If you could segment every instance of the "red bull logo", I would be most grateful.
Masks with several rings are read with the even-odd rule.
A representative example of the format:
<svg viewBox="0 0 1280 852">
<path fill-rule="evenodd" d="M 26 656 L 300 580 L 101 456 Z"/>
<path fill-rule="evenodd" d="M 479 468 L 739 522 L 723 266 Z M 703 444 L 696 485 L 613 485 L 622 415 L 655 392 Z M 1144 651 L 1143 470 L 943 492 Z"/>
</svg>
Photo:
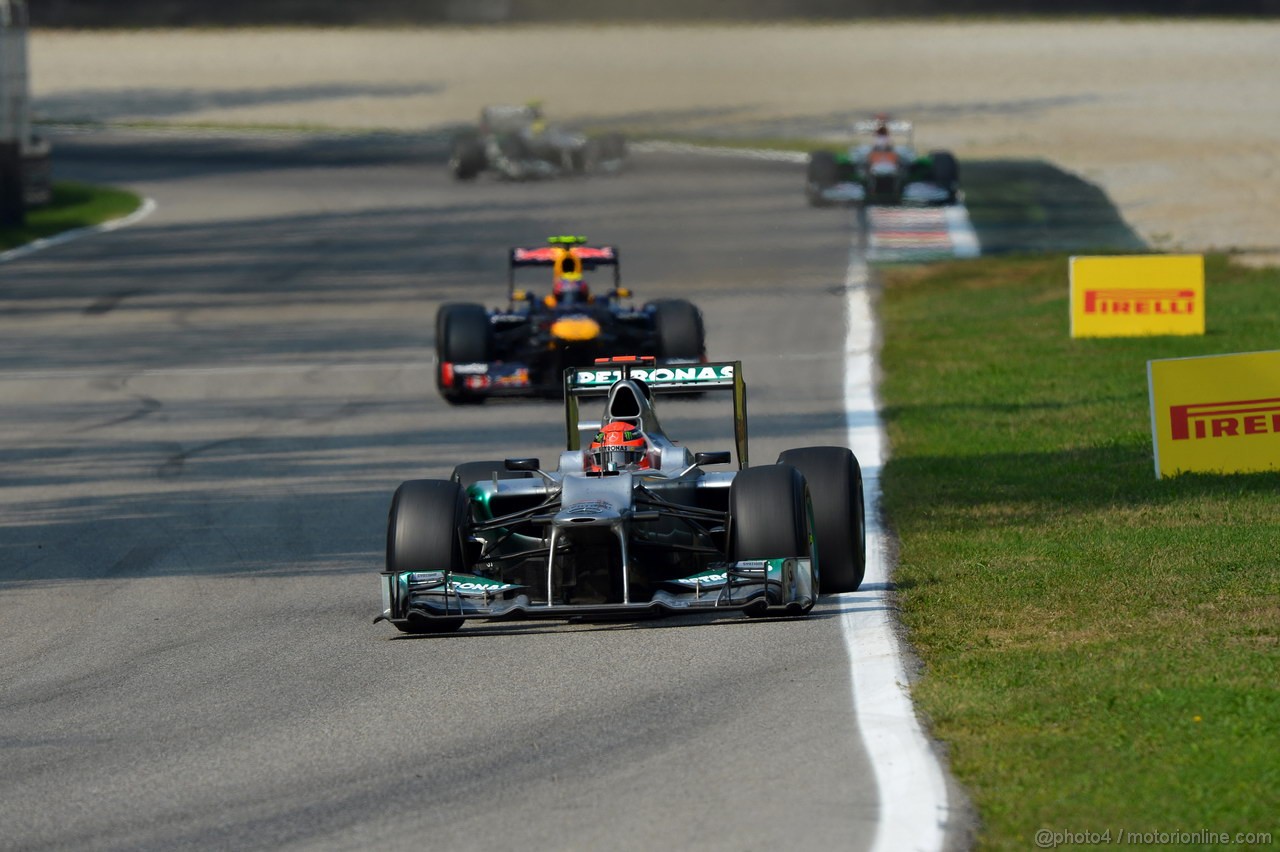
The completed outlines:
<svg viewBox="0 0 1280 852">
<path fill-rule="evenodd" d="M 1214 403 L 1176 405 L 1169 408 L 1171 438 L 1176 441 L 1230 438 L 1247 435 L 1274 434 L 1280 433 L 1280 397 L 1273 398 Z"/>
</svg>

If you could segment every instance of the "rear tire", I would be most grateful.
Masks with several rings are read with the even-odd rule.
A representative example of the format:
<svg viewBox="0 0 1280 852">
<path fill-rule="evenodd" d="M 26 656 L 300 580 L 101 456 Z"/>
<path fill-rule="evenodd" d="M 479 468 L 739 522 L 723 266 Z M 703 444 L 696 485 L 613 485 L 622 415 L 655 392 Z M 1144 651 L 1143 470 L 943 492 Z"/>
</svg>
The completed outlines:
<svg viewBox="0 0 1280 852">
<path fill-rule="evenodd" d="M 930 156 L 932 163 L 932 179 L 934 183 L 949 191 L 949 203 L 954 203 L 957 198 L 959 183 L 959 172 L 958 163 L 954 155 L 947 151 L 940 150 L 931 152 Z"/>
<path fill-rule="evenodd" d="M 701 313 L 693 303 L 681 299 L 658 300 L 651 303 L 654 313 L 654 325 L 658 343 L 658 358 L 679 359 L 698 361 L 705 357 L 705 332 Z"/>
<path fill-rule="evenodd" d="M 812 499 L 821 587 L 820 591 L 825 594 L 856 591 L 864 578 L 866 559 L 864 502 L 860 467 L 853 453 L 844 447 L 810 447 L 785 451 L 778 456 L 778 463 L 792 465 L 804 475 Z"/>
<path fill-rule="evenodd" d="M 437 316 L 437 353 L 443 361 L 458 363 L 488 362 L 492 358 L 493 334 L 487 311 L 482 305 L 471 303 L 450 303 L 442 306 Z"/>
<path fill-rule="evenodd" d="M 430 570 L 458 572 L 466 569 L 461 541 L 469 518 L 464 489 L 455 482 L 439 480 L 411 480 L 403 483 L 396 491 L 389 511 L 386 553 L 386 570 L 393 573 Z M 402 632 L 419 634 L 453 632 L 462 626 L 463 618 L 435 619 L 415 618 L 405 625 L 396 625 Z"/>
<path fill-rule="evenodd" d="M 606 133 L 600 138 L 602 159 L 612 161 L 621 161 L 627 156 L 628 150 L 626 139 L 621 133 Z"/>
<path fill-rule="evenodd" d="M 484 396 L 468 394 L 455 388 L 446 386 L 443 380 L 443 363 L 487 363 L 493 360 L 494 339 L 492 327 L 487 312 L 482 305 L 470 303 L 447 303 L 440 308 L 437 315 L 436 326 L 437 385 L 443 398 L 451 404 L 483 402 Z"/>
</svg>

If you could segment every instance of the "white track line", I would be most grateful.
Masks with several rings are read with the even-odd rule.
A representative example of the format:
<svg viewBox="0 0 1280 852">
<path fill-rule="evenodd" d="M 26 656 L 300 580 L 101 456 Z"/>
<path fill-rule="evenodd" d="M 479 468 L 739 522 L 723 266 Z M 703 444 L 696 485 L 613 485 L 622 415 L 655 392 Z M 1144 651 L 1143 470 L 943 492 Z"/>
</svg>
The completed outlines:
<svg viewBox="0 0 1280 852">
<path fill-rule="evenodd" d="M 135 224 L 153 213 L 157 206 L 156 202 L 150 198 L 145 198 L 139 208 L 127 216 L 91 226 L 63 232 L 50 237 L 40 239 L 4 252 L 0 252 L 0 263 L 15 260 L 45 249 L 51 248 L 83 237 L 112 231 Z"/>
<path fill-rule="evenodd" d="M 861 591 L 840 599 L 858 605 L 841 617 L 851 668 L 854 704 L 859 728 L 875 774 L 879 803 L 879 817 L 872 852 L 941 851 L 950 815 L 946 781 L 940 764 L 918 722 L 910 699 L 904 662 L 894 628 L 893 610 L 889 595 L 889 557 L 879 516 L 879 475 L 887 453 L 875 390 L 877 334 L 870 290 L 870 273 L 855 238 L 846 277 L 847 316 L 845 402 L 849 445 L 862 465 L 867 533 L 867 567 Z"/>
<path fill-rule="evenodd" d="M 907 688 L 907 675 L 893 624 L 888 593 L 889 567 L 879 515 L 879 478 L 885 443 L 874 384 L 876 332 L 869 288 L 871 275 L 855 242 L 846 276 L 847 316 L 845 402 L 849 445 L 862 465 L 867 529 L 867 568 L 862 591 L 844 599 L 873 604 L 872 608 L 842 615 L 842 626 L 850 661 L 854 702 L 859 728 L 875 774 L 880 810 L 872 852 L 934 852 L 943 848 L 949 816 L 947 788 L 942 768 L 917 720 Z M 803 163 L 807 155 L 797 152 L 750 150 L 652 142 L 635 144 L 633 148 L 655 153 L 685 153 Z M 84 236 L 113 230 L 139 222 L 155 210 L 155 202 L 148 198 L 140 209 L 126 218 L 68 232 L 1 253 L 1 263 Z M 963 221 L 950 220 L 952 236 L 969 228 L 967 213 L 962 207 Z M 957 256 L 970 256 L 967 239 L 956 240 Z M 976 237 L 971 251 L 977 253 Z"/>
<path fill-rule="evenodd" d="M 846 359 L 845 404 L 848 441 L 862 467 L 867 528 L 867 568 L 862 590 L 841 599 L 858 604 L 857 611 L 843 614 L 841 621 L 850 663 L 853 699 L 859 729 L 875 774 L 879 803 L 879 816 L 871 852 L 938 852 L 944 848 L 950 815 L 947 783 L 940 763 L 918 722 L 909 694 L 905 663 L 895 631 L 892 604 L 889 598 L 889 555 L 879 517 L 879 477 L 887 447 L 875 391 L 877 332 L 870 290 L 870 274 L 856 232 L 846 275 Z M 807 153 L 719 148 L 673 143 L 649 142 L 632 146 L 644 152 L 694 154 L 796 163 L 807 162 Z M 945 224 L 956 257 L 978 256 L 979 244 L 964 206 L 946 207 Z"/>
</svg>

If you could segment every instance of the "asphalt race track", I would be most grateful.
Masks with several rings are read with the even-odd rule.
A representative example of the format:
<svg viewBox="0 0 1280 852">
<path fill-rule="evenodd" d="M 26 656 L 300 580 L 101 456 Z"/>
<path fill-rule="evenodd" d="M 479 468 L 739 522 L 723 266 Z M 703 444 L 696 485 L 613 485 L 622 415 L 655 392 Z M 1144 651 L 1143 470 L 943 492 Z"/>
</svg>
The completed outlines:
<svg viewBox="0 0 1280 852">
<path fill-rule="evenodd" d="M 437 149 L 400 139 L 87 135 L 57 138 L 58 177 L 126 185 L 160 204 L 144 223 L 0 265 L 0 625 L 0 849 L 532 848 L 866 849 L 877 813 L 875 784 L 859 739 L 839 615 L 868 604 L 863 593 L 827 599 L 804 621 L 670 620 L 637 624 L 468 624 L 457 635 L 415 638 L 375 624 L 387 506 L 402 479 L 447 476 L 455 462 L 522 454 L 554 459 L 564 437 L 560 404 L 530 401 L 451 409 L 435 394 L 431 346 L 436 308 L 443 300 L 501 301 L 506 247 L 572 232 L 621 247 L 624 280 L 641 300 L 687 294 L 705 310 L 712 359 L 742 359 L 748 388 L 753 461 L 770 461 L 785 447 L 844 443 L 844 284 L 850 239 L 849 214 L 806 206 L 800 165 L 650 154 L 619 177 L 534 184 L 453 183 Z M 697 450 L 731 447 L 728 401 L 675 401 L 662 409 L 667 429 Z"/>
</svg>

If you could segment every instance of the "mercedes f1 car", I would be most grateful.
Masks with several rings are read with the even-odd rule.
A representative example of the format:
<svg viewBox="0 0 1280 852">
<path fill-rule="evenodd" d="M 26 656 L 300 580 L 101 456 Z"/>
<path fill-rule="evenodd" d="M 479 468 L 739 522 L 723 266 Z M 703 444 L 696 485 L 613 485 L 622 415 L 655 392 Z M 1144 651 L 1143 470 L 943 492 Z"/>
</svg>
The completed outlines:
<svg viewBox="0 0 1280 852">
<path fill-rule="evenodd" d="M 614 246 L 588 246 L 583 236 L 552 237 L 544 247 L 510 249 L 508 267 L 508 305 L 491 309 L 475 303 L 447 303 L 438 310 L 436 324 L 437 386 L 443 398 L 453 404 L 477 403 L 494 396 L 558 396 L 563 390 L 562 376 L 566 367 L 591 365 L 597 358 L 639 352 L 654 354 L 660 364 L 671 365 L 705 361 L 705 334 L 702 315 L 695 305 L 683 299 L 656 300 L 638 307 L 631 302 L 631 291 L 621 285 L 619 252 Z M 516 271 L 531 268 L 553 269 L 551 290 L 543 297 L 516 286 Z M 602 267 L 613 269 L 612 289 L 594 296 L 583 274 Z"/>
<path fill-rule="evenodd" d="M 614 172 L 620 168 L 627 155 L 626 139 L 619 133 L 611 133 L 593 136 L 548 124 L 544 119 L 539 104 L 486 106 L 482 109 L 478 126 L 463 130 L 454 137 L 449 165 L 452 174 L 459 180 L 470 180 L 486 170 L 511 181 L 600 172 Z"/>
<path fill-rule="evenodd" d="M 806 195 L 813 207 L 839 203 L 890 205 L 935 205 L 956 203 L 959 196 L 959 173 L 957 160 L 949 151 L 935 150 L 924 156 L 918 155 L 914 147 L 913 123 L 881 116 L 873 120 L 855 122 L 854 131 L 858 137 L 868 137 L 839 154 L 828 151 L 815 151 L 810 154 L 807 169 Z"/>
<path fill-rule="evenodd" d="M 805 616 L 820 594 L 857 590 L 865 570 L 865 531 L 860 467 L 852 452 L 844 447 L 809 447 L 782 452 L 775 464 L 748 466 L 746 392 L 739 361 L 662 368 L 649 359 L 616 359 L 584 369 L 569 369 L 565 376 L 567 443 L 556 470 L 544 470 L 536 457 L 460 463 L 448 480 L 409 480 L 396 489 L 389 511 L 385 569 L 381 575 L 382 611 L 378 618 L 409 634 L 456 631 L 466 619 L 627 619 L 683 613 Z M 693 453 L 667 436 L 659 422 L 654 401 L 662 394 L 720 390 L 732 393 L 737 471 L 709 472 L 705 467 L 731 463 L 730 450 Z M 580 400 L 603 397 L 602 420 L 579 423 Z M 584 429 L 592 438 L 584 449 Z"/>
</svg>

